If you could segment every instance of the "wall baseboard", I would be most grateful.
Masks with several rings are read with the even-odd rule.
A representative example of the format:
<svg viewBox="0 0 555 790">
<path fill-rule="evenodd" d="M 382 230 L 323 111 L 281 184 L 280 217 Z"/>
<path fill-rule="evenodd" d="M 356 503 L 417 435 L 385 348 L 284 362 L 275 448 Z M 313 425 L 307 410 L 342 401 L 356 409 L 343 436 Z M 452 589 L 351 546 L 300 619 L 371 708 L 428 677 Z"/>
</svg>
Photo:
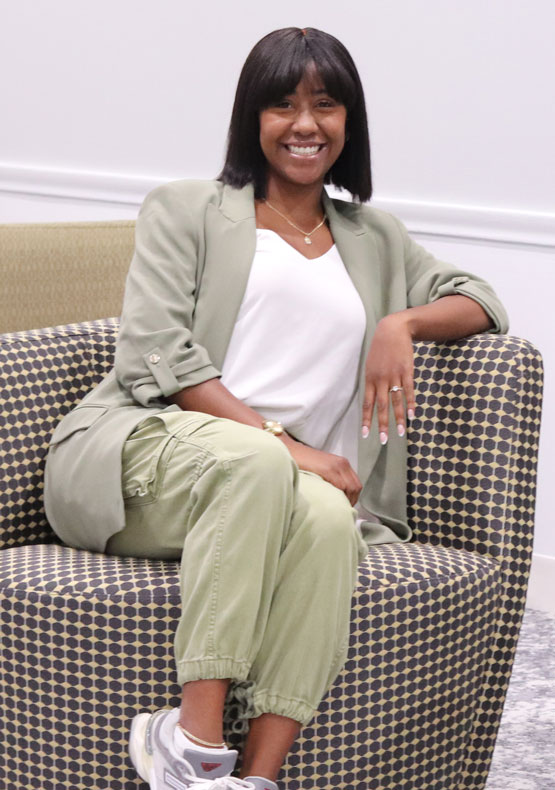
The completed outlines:
<svg viewBox="0 0 555 790">
<path fill-rule="evenodd" d="M 555 615 L 555 557 L 547 555 L 533 554 L 531 570 L 526 603 L 526 607 Z"/>
<path fill-rule="evenodd" d="M 555 248 L 555 214 L 484 206 L 460 205 L 401 199 L 376 195 L 371 205 L 399 216 L 412 233 L 429 236 L 540 247 Z M 107 204 L 139 208 L 147 193 L 157 185 L 183 177 L 179 175 L 161 177 L 46 168 L 0 162 L 0 193 L 88 202 L 95 204 Z M 349 200 L 349 193 L 329 188 L 330 195 Z"/>
</svg>

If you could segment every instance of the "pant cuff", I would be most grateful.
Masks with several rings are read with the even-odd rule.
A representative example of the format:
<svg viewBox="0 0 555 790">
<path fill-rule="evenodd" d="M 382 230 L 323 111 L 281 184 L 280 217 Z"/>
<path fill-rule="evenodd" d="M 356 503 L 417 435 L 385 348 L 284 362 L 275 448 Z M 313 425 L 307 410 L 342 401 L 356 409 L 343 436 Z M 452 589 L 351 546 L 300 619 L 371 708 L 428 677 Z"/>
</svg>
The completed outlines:
<svg viewBox="0 0 555 790">
<path fill-rule="evenodd" d="M 250 671 L 250 663 L 244 660 L 239 660 L 226 657 L 215 658 L 209 657 L 191 660 L 185 659 L 177 661 L 177 669 L 178 683 L 182 685 L 187 682 L 205 679 L 225 679 L 229 678 L 236 681 L 241 681 L 246 680 Z"/>
<path fill-rule="evenodd" d="M 278 715 L 285 716 L 300 722 L 302 726 L 307 725 L 312 719 L 316 711 L 314 707 L 305 701 L 299 699 L 282 697 L 267 690 L 259 690 L 253 695 L 254 711 L 254 717 L 258 717 L 264 713 L 272 713 Z"/>
</svg>

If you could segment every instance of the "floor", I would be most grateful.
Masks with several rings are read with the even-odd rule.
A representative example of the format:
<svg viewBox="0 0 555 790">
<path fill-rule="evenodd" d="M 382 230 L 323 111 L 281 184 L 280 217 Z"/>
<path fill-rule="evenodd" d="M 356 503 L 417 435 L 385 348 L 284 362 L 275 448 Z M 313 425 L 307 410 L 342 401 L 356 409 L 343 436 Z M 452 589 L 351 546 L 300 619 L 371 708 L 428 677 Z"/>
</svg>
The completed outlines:
<svg viewBox="0 0 555 790">
<path fill-rule="evenodd" d="M 555 790 L 555 616 L 527 608 L 523 620 L 513 670 L 486 790 Z"/>
</svg>

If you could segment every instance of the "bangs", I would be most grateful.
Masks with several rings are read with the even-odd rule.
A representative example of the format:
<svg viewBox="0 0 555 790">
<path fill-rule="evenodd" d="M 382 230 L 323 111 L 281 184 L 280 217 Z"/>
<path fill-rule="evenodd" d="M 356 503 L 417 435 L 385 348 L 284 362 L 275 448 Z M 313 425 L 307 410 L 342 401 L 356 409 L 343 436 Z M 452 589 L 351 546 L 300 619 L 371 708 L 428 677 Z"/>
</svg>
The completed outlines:
<svg viewBox="0 0 555 790">
<path fill-rule="evenodd" d="M 354 105 L 357 97 L 357 86 L 344 60 L 335 53 L 326 52 L 315 42 L 302 38 L 283 43 L 281 47 L 271 53 L 273 57 L 266 58 L 261 70 L 252 97 L 252 105 L 259 111 L 265 109 L 286 96 L 294 93 L 298 84 L 306 74 L 319 78 L 329 96 L 346 107 L 348 112 Z"/>
</svg>

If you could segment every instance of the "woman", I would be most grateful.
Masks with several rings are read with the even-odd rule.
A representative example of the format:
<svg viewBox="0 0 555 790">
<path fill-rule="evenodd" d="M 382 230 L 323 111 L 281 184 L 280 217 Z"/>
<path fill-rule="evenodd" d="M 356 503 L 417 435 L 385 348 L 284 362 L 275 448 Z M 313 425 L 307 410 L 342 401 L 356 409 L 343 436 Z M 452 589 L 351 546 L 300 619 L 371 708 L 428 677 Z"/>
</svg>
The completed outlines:
<svg viewBox="0 0 555 790">
<path fill-rule="evenodd" d="M 46 509 L 53 528 L 70 545 L 122 555 L 181 558 L 182 615 L 174 642 L 178 675 L 183 690 L 180 709 L 140 714 L 133 722 L 129 749 L 134 766 L 152 788 L 180 787 L 276 789 L 277 774 L 302 725 L 307 724 L 346 660 L 351 598 L 359 564 L 370 544 L 410 540 L 405 509 L 405 409 L 410 420 L 417 408 L 413 390 L 413 339 L 447 340 L 487 331 L 506 332 L 506 314 L 488 284 L 437 260 L 412 241 L 396 218 L 360 204 L 331 200 L 322 186 L 327 182 L 348 189 L 358 202 L 371 197 L 369 141 L 362 85 L 349 54 L 338 40 L 318 30 L 289 28 L 271 33 L 255 46 L 242 69 L 233 110 L 225 166 L 217 181 L 170 183 L 147 195 L 137 221 L 135 254 L 129 271 L 113 372 L 55 429 L 46 470 Z M 244 752 L 241 780 L 230 778 L 237 754 L 223 743 L 222 714 L 230 680 L 254 680 L 254 714 Z"/>
</svg>

